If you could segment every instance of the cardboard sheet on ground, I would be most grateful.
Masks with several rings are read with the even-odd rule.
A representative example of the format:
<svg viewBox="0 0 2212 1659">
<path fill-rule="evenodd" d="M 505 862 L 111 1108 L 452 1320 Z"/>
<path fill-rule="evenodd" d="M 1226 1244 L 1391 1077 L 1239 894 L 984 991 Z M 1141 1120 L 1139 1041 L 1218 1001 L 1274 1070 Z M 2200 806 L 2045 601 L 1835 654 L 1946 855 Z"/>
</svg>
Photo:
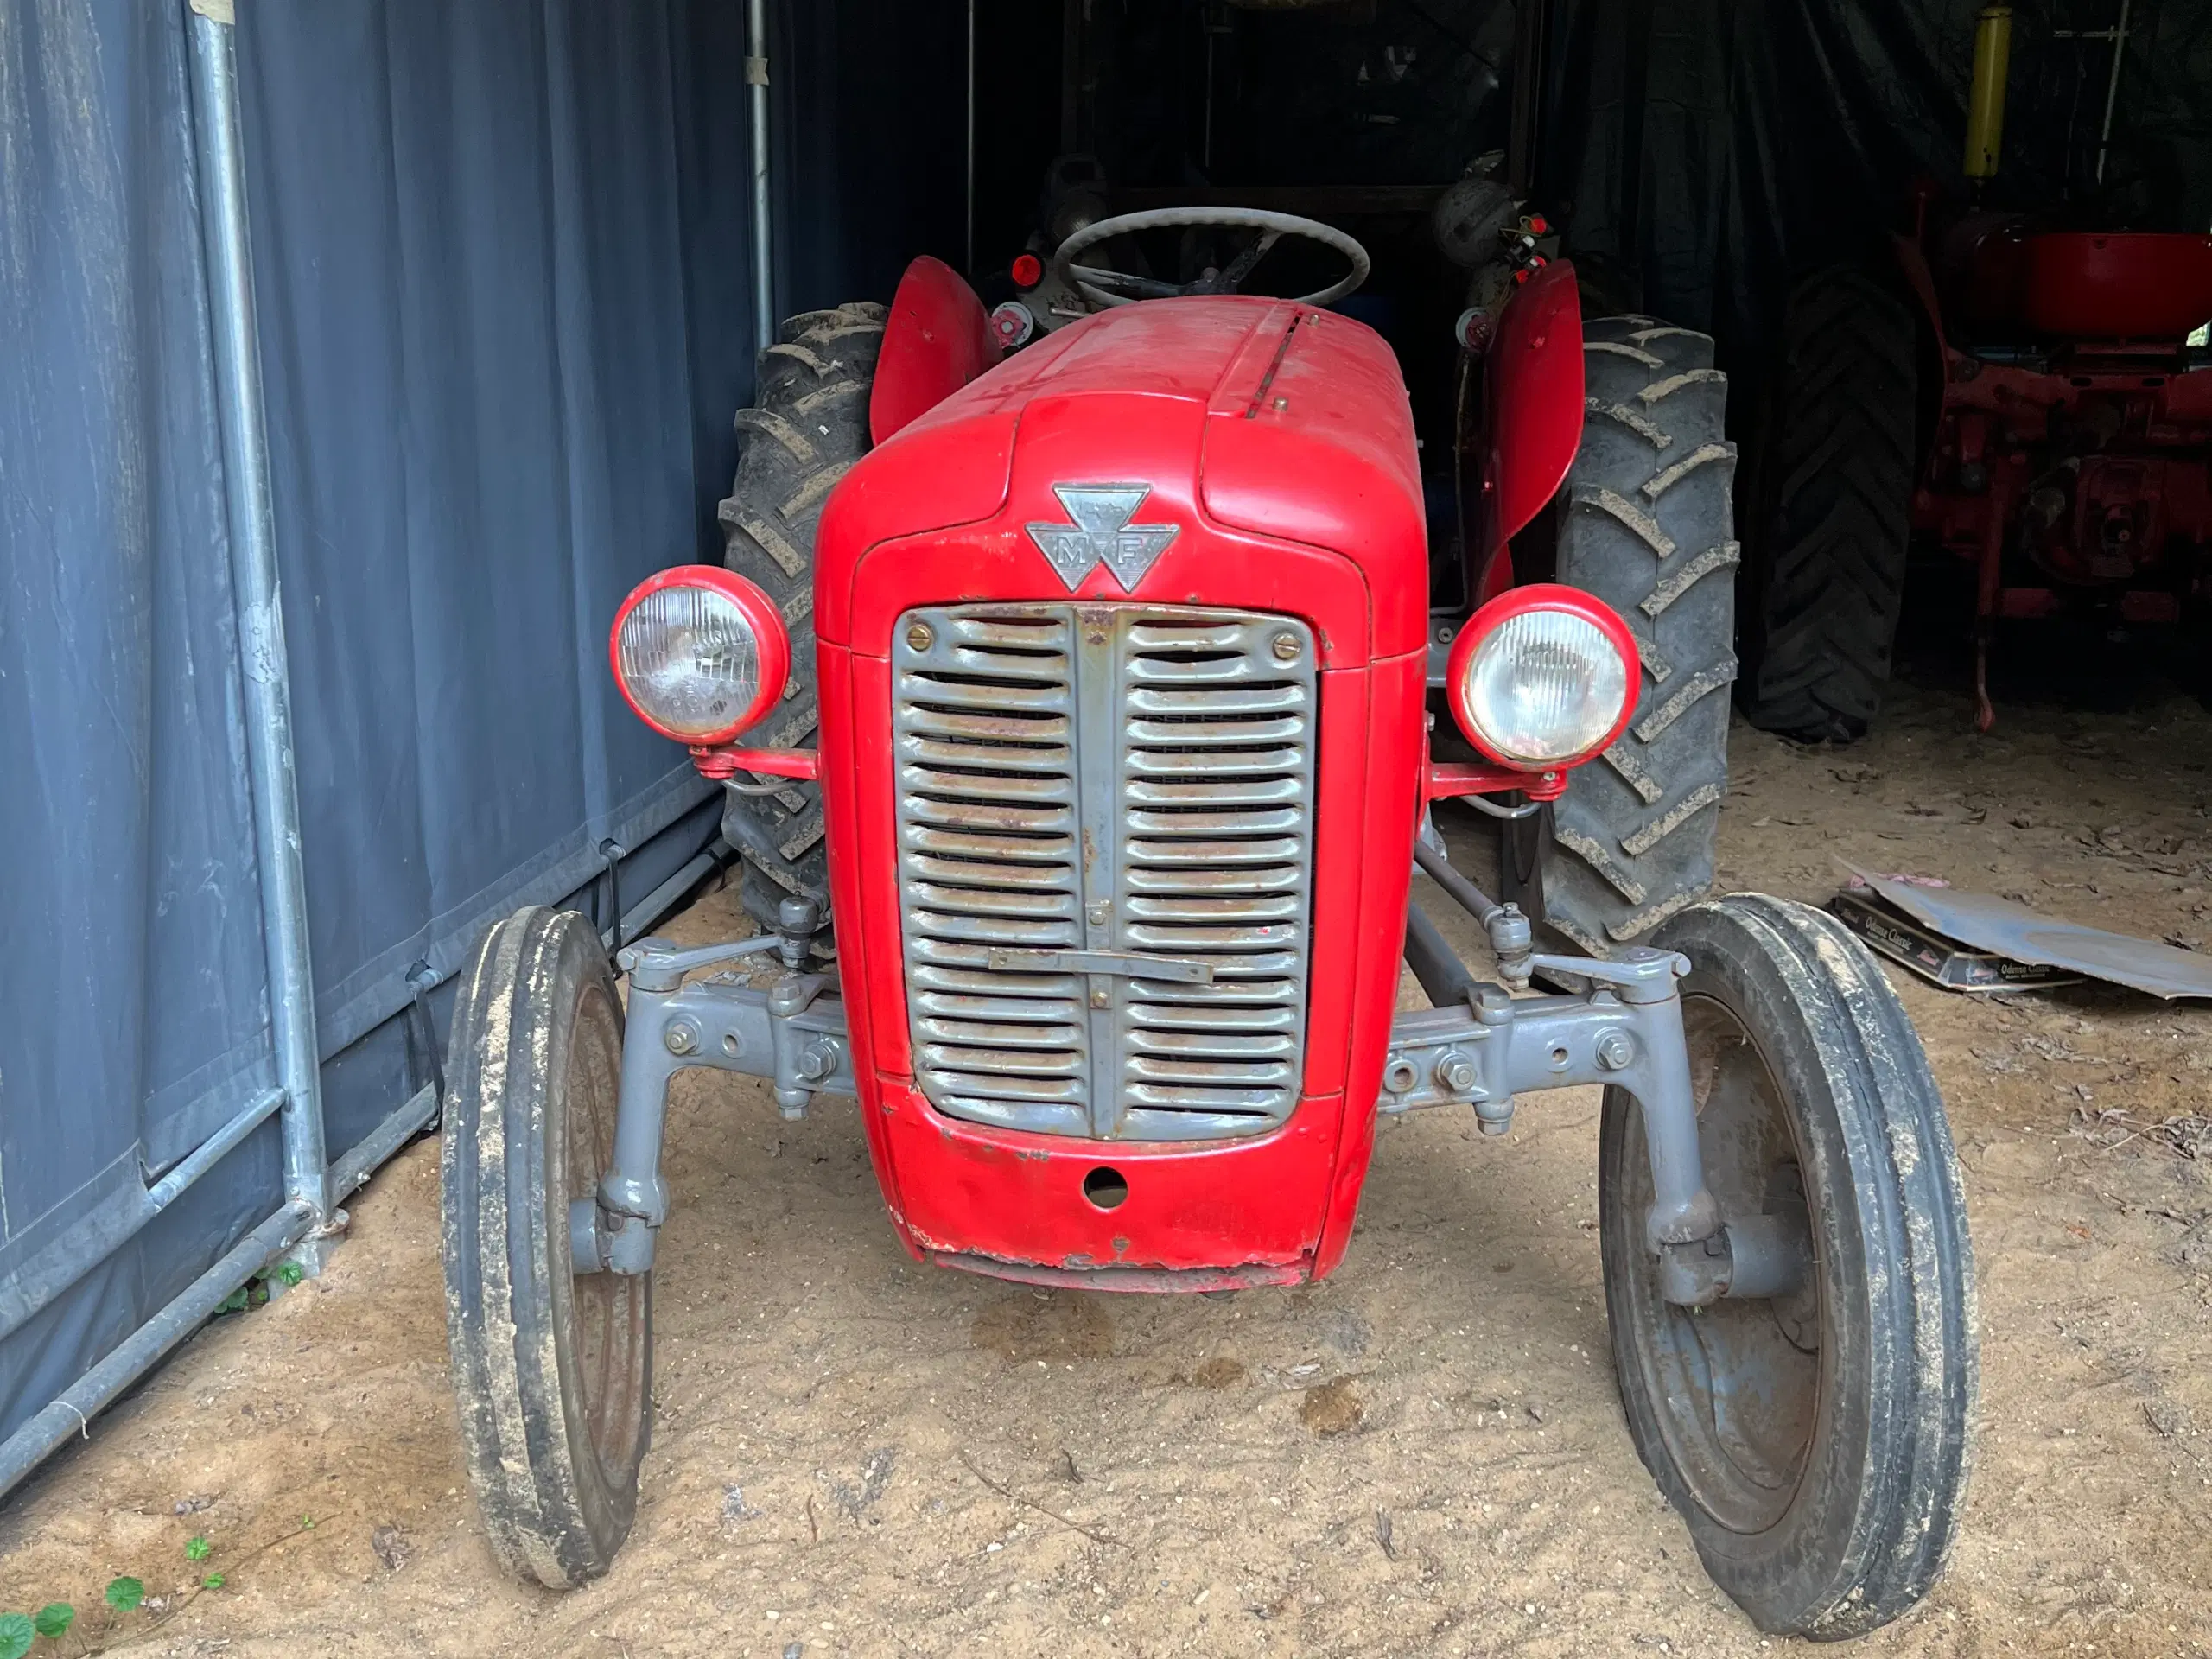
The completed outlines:
<svg viewBox="0 0 2212 1659">
<path fill-rule="evenodd" d="M 2201 954 L 2126 935 L 2055 919 L 2008 899 L 1950 887 L 1934 888 L 1885 878 L 1840 860 L 1836 861 L 1893 906 L 1951 938 L 2021 962 L 2045 965 L 2128 986 L 2165 999 L 2212 996 L 2212 954 Z"/>
</svg>

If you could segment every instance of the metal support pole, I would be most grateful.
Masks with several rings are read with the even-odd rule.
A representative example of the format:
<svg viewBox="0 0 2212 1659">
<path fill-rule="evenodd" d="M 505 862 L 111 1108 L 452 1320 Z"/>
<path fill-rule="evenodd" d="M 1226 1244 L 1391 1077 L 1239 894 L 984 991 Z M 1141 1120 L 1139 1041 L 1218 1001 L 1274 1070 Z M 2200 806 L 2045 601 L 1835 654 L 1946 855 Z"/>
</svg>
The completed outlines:
<svg viewBox="0 0 2212 1659">
<path fill-rule="evenodd" d="M 2113 42 L 2113 55 L 2108 67 L 2107 93 L 2101 126 L 2094 174 L 2096 182 L 2101 185 L 2104 179 L 2126 45 L 2130 31 L 2129 24 L 2132 0 L 2121 0 L 2115 26 L 2101 30 L 2051 29 L 2051 39 Z M 2070 164 L 2071 128 L 2069 117 L 2067 156 Z"/>
<path fill-rule="evenodd" d="M 2113 31 L 2113 54 L 2108 75 L 2107 96 L 2101 129 L 2094 180 L 2101 186 L 2104 181 L 2118 92 L 2129 28 L 2130 0 L 2121 0 L 2118 21 Z"/>
<path fill-rule="evenodd" d="M 1519 0 L 1516 6 L 1512 54 L 1512 79 L 1508 124 L 1505 187 L 1516 199 L 1526 200 L 1535 193 L 1536 153 L 1541 129 L 1545 37 L 1549 0 Z"/>
<path fill-rule="evenodd" d="M 767 41 L 766 0 L 747 0 L 747 54 L 746 67 L 750 124 L 753 275 L 753 321 L 756 353 L 777 342 L 773 281 Z"/>
<path fill-rule="evenodd" d="M 244 704 L 274 1052 L 281 1086 L 286 1198 L 307 1208 L 318 1229 L 329 1212 L 316 1029 L 285 637 L 276 556 L 267 438 L 256 322 L 232 26 L 227 0 L 192 0 L 188 14 L 200 221 L 208 282 L 233 595 L 243 670 Z M 320 1272 L 329 1242 L 311 1233 L 290 1257 L 310 1276 Z"/>
</svg>

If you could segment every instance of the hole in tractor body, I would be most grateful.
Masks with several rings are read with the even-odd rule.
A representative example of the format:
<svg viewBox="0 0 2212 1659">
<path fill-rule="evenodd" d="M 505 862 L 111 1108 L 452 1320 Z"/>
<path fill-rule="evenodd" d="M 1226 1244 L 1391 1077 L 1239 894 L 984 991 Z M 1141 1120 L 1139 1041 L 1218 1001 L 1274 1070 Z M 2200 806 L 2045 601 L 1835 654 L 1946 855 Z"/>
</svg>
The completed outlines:
<svg viewBox="0 0 2212 1659">
<path fill-rule="evenodd" d="M 1109 1166 L 1102 1166 L 1090 1170 L 1083 1179 L 1082 1189 L 1086 1199 L 1102 1211 L 1112 1211 L 1127 1200 L 1129 1192 L 1128 1181 L 1122 1173 Z"/>
</svg>

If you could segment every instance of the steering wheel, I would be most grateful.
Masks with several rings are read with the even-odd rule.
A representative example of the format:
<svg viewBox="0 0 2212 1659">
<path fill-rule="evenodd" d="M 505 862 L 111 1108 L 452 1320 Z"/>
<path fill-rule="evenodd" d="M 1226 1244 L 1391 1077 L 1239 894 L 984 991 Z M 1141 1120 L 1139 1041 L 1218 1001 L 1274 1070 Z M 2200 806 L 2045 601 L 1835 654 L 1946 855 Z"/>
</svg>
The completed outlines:
<svg viewBox="0 0 2212 1659">
<path fill-rule="evenodd" d="M 1233 293 L 1274 245 L 1286 235 L 1319 243 L 1344 256 L 1351 269 L 1335 284 L 1292 302 L 1310 306 L 1325 306 L 1358 289 L 1371 270 L 1371 262 L 1363 246 L 1349 234 L 1313 219 L 1267 210 L 1230 207 L 1166 207 L 1107 217 L 1076 231 L 1062 243 L 1053 256 L 1052 272 L 1096 306 L 1120 306 L 1144 299 Z M 1251 230 L 1258 233 L 1252 243 L 1212 276 L 1182 285 L 1075 262 L 1080 255 L 1112 238 L 1139 231 L 1193 227 Z"/>
</svg>

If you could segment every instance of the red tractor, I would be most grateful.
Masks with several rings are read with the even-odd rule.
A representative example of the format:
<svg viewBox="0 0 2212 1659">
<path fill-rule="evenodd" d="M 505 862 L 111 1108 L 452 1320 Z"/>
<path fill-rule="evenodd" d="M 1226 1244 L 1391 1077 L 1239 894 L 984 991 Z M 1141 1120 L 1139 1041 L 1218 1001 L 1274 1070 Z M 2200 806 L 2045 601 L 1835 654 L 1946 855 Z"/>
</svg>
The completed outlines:
<svg viewBox="0 0 2212 1659">
<path fill-rule="evenodd" d="M 1893 270 L 1827 270 L 1800 286 L 1789 305 L 1753 522 L 1746 708 L 1756 724 L 1808 741 L 1856 739 L 1868 728 L 1888 678 L 1911 543 L 1943 550 L 1974 567 L 1976 725 L 1993 724 L 1987 661 L 2002 622 L 2069 616 L 2121 632 L 2145 625 L 2201 624 L 2212 593 L 2212 362 L 2201 333 L 2212 316 L 2212 235 L 2078 229 L 2081 213 L 2005 212 L 1946 201 L 1932 183 L 1915 191 L 1911 232 L 1895 237 Z M 1996 173 L 2010 10 L 1993 4 L 1981 14 L 1966 171 L 1977 189 Z"/>
<path fill-rule="evenodd" d="M 1397 360 L 1374 331 L 1323 305 L 1236 295 L 1242 255 L 1177 284 L 1083 259 L 1127 226 L 1097 226 L 1052 264 L 1090 302 L 1012 357 L 966 283 L 934 260 L 917 261 L 892 304 L 804 315 L 769 350 L 728 518 L 741 569 L 688 565 L 647 581 L 613 620 L 613 671 L 637 714 L 745 793 L 741 832 L 769 925 L 755 938 L 688 950 L 647 938 L 608 957 L 584 918 L 534 908 L 495 926 L 461 980 L 452 1034 L 442 1175 L 452 1354 L 467 1457 L 493 1547 L 516 1573 L 557 1587 L 605 1573 L 630 1526 L 647 1433 L 654 1243 L 671 1211 L 659 1154 L 670 1076 L 701 1065 L 769 1079 L 785 1114 L 853 1096 L 893 1230 L 917 1260 L 1029 1284 L 1120 1292 L 1232 1291 L 1316 1281 L 1344 1258 L 1380 1115 L 1444 1108 L 1503 1135 L 1522 1095 L 1600 1084 L 1599 1243 L 1628 1429 L 1718 1582 L 1766 1630 L 1847 1637 L 1896 1618 L 1929 1590 L 1958 1524 L 1975 1378 L 1971 1260 L 1959 1175 L 1940 1097 L 1912 1027 L 1872 957 L 1826 915 L 1759 894 L 1673 904 L 1656 931 L 1603 957 L 1543 953 L 1522 911 L 1492 900 L 1446 858 L 1430 807 L 1460 801 L 1508 817 L 1554 801 L 1560 838 L 1588 835 L 1617 919 L 1642 904 L 1615 820 L 1570 812 L 1581 778 L 1643 805 L 1660 799 L 1668 729 L 1723 701 L 1696 690 L 1668 630 L 1732 558 L 1718 381 L 1701 338 L 1640 318 L 1585 326 L 1565 263 L 1500 284 L 1471 458 L 1482 486 L 1483 602 L 1454 633 L 1437 699 L 1473 759 L 1439 758 L 1431 698 L 1430 548 L 1414 427 Z M 1497 982 L 1478 980 L 1408 899 L 1416 865 L 1487 930 Z M 1542 514 L 1557 519 L 1555 582 L 1512 583 L 1505 538 Z M 1408 964 L 1435 1006 L 1396 1012 Z M 1249 215 L 1223 209 L 1205 228 L 1251 232 Z"/>
</svg>

